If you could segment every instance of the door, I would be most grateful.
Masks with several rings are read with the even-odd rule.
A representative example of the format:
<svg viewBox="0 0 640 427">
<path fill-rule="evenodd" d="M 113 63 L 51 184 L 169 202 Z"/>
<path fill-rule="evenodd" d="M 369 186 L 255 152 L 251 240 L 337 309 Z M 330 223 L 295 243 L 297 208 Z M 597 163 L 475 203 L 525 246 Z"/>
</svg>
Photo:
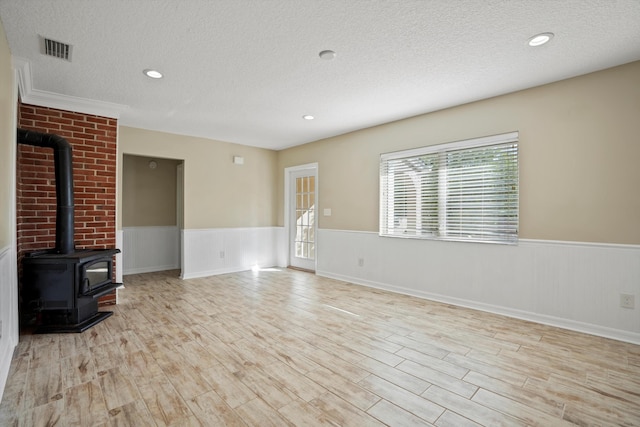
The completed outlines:
<svg viewBox="0 0 640 427">
<path fill-rule="evenodd" d="M 306 168 L 289 171 L 289 213 L 288 217 L 289 239 L 289 266 L 306 270 L 315 271 L 316 265 L 317 195 L 317 166 L 313 166 Z"/>
</svg>

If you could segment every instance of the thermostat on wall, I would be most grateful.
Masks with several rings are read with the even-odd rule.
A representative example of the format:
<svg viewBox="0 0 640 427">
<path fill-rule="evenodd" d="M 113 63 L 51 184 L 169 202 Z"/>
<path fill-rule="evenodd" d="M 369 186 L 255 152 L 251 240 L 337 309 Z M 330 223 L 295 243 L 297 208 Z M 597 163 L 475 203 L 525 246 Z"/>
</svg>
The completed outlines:
<svg viewBox="0 0 640 427">
<path fill-rule="evenodd" d="M 243 165 L 244 163 L 244 158 L 240 156 L 234 156 L 233 159 L 233 163 L 239 165 Z"/>
</svg>

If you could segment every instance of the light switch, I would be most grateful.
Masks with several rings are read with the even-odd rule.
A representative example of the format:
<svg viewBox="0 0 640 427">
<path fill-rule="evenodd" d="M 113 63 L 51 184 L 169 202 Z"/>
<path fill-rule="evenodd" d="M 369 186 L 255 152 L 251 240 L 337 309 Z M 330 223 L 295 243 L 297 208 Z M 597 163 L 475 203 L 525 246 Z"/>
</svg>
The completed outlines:
<svg viewBox="0 0 640 427">
<path fill-rule="evenodd" d="M 332 215 L 332 211 L 331 208 L 325 208 L 323 211 L 323 215 L 326 216 L 330 216 Z"/>
</svg>

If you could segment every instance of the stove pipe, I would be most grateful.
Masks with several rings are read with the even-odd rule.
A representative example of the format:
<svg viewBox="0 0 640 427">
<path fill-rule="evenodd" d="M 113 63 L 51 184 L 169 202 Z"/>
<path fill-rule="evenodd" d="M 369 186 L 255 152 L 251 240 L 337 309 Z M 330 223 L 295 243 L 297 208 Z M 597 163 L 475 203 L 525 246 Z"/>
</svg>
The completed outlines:
<svg viewBox="0 0 640 427">
<path fill-rule="evenodd" d="M 71 146 L 67 140 L 57 135 L 27 130 L 17 129 L 17 142 L 21 144 L 50 148 L 54 150 L 55 181 L 57 206 L 56 217 L 55 253 L 64 254 L 68 254 L 74 252 L 74 205 L 72 159 L 72 150 Z"/>
</svg>

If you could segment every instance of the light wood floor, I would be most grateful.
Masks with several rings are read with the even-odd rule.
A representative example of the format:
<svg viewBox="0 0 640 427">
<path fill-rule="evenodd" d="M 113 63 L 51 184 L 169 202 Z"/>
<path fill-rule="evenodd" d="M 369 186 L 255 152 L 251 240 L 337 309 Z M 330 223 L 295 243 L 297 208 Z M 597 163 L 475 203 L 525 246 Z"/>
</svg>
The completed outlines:
<svg viewBox="0 0 640 427">
<path fill-rule="evenodd" d="M 172 272 L 127 276 L 114 316 L 82 334 L 21 336 L 0 410 L 0 426 L 219 426 L 223 425 L 276 426 L 345 426 L 404 425 L 471 426 L 640 425 L 640 350 L 638 346 L 330 280 L 299 271 L 283 270 L 242 273 L 182 281 Z"/>
</svg>

